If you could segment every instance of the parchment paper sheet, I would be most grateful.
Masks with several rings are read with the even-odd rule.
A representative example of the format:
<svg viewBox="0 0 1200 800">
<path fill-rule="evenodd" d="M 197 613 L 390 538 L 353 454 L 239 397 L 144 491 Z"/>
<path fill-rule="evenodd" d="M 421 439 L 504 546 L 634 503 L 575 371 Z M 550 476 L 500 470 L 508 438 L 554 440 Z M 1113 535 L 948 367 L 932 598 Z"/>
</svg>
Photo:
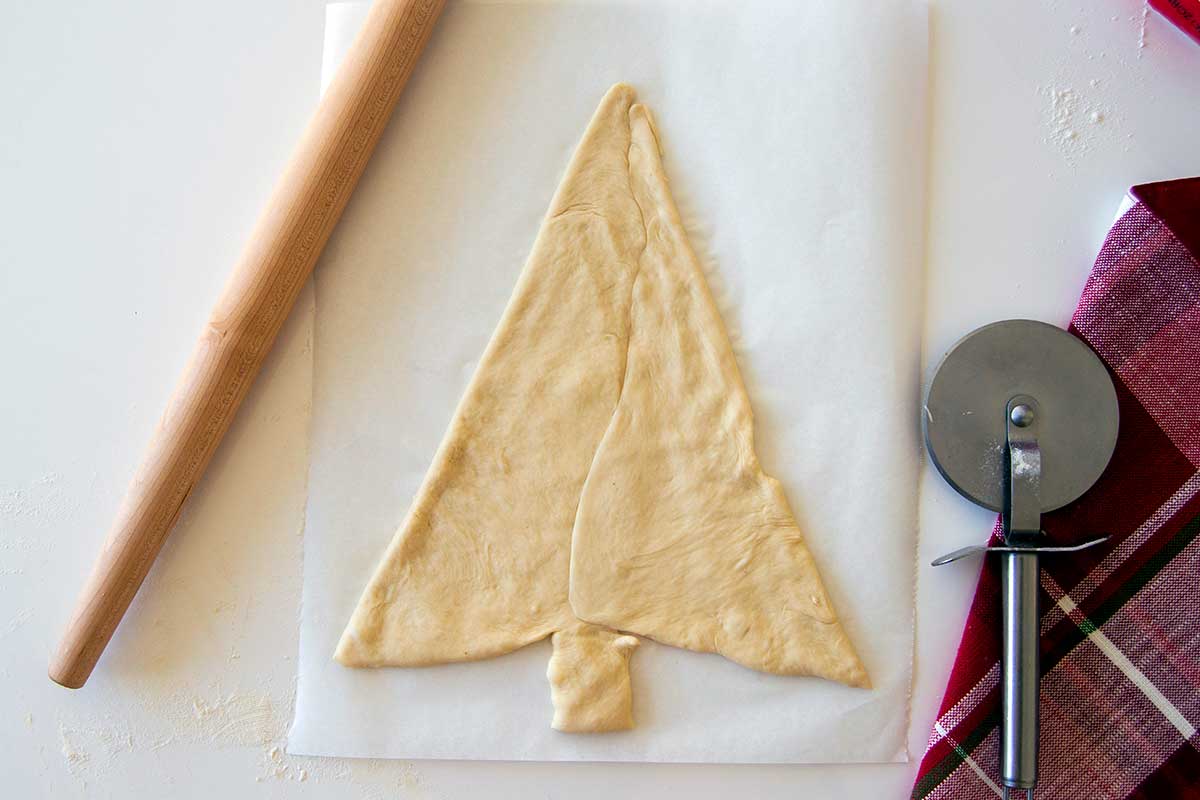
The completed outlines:
<svg viewBox="0 0 1200 800">
<path fill-rule="evenodd" d="M 297 707 L 288 749 L 295 753 L 362 757 L 752 762 L 903 761 L 912 660 L 920 334 L 923 262 L 927 16 L 922 4 L 830 1 L 798 3 L 451 3 L 317 271 L 314 400 Z M 766 470 L 783 481 L 835 605 L 875 684 L 869 692 L 818 680 L 761 675 L 722 659 L 645 642 L 632 659 L 637 729 L 628 733 L 581 736 L 552 731 L 546 641 L 499 659 L 424 669 L 349 670 L 331 661 L 335 643 L 362 589 L 411 500 L 515 283 L 567 159 L 606 88 L 618 79 L 632 83 L 656 116 L 674 192 L 731 334 L 756 413 L 758 448 Z M 326 73 L 344 53 L 365 13 L 363 5 L 330 6 L 325 54 Z"/>
</svg>

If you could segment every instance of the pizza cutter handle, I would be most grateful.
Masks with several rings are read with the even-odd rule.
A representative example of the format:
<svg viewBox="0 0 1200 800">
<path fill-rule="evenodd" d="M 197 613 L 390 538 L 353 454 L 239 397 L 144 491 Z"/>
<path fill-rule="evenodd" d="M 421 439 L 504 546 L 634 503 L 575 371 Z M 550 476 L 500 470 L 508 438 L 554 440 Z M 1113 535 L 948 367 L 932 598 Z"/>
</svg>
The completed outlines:
<svg viewBox="0 0 1200 800">
<path fill-rule="evenodd" d="M 1000 774 L 1006 797 L 1016 788 L 1028 796 L 1037 780 L 1040 669 L 1038 596 L 1039 574 L 1039 556 L 1036 552 L 1008 552 L 1001 554 L 1002 634 L 1002 716 L 1000 750 Z M 1043 469 L 1039 436 L 1041 412 L 1037 399 L 1027 395 L 1017 395 L 1009 400 L 1006 410 L 1006 426 L 1008 478 L 1005 482 L 1004 533 L 1006 546 L 1036 545 L 1042 539 L 1040 487 Z"/>
<path fill-rule="evenodd" d="M 1037 552 L 1007 552 L 1001 554 L 1002 625 L 1003 629 L 1002 660 L 1002 724 L 1000 748 L 1000 770 L 1006 798 L 1009 788 L 1031 791 L 1037 781 L 1037 763 L 1039 728 L 1039 701 L 1040 667 L 1038 595 L 1039 559 Z"/>
</svg>

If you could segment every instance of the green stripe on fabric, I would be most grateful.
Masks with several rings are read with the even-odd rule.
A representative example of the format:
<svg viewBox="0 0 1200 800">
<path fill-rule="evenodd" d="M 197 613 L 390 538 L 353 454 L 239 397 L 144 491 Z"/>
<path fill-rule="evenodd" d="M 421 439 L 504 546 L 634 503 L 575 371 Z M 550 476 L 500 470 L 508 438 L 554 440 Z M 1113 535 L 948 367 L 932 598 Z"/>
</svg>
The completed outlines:
<svg viewBox="0 0 1200 800">
<path fill-rule="evenodd" d="M 1116 615 L 1125 604 L 1148 584 L 1200 534 L 1200 514 L 1188 522 L 1135 572 L 1127 581 L 1119 586 L 1114 593 L 1091 613 L 1085 615 L 1091 628 L 1074 626 L 1057 646 L 1043 657 L 1042 664 L 1043 674 L 1054 667 L 1089 635 Z"/>
<path fill-rule="evenodd" d="M 999 723 L 999 711 L 994 709 L 985 716 L 972 732 L 959 743 L 953 745 L 952 751 L 921 777 L 914 787 L 911 800 L 923 800 L 941 783 L 953 773 L 990 733 Z"/>
<path fill-rule="evenodd" d="M 1122 606 L 1152 580 L 1200 534 L 1200 515 L 1197 515 L 1182 527 L 1179 532 L 1145 563 L 1106 601 L 1100 605 L 1095 613 L 1090 616 L 1098 625 L 1102 625 L 1118 612 Z"/>
</svg>

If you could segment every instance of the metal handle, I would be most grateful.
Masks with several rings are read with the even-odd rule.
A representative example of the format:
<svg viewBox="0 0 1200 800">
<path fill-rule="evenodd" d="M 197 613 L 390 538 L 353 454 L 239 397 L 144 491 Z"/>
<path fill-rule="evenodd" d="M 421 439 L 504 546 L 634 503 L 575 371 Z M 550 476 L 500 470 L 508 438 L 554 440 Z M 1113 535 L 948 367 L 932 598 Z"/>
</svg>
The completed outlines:
<svg viewBox="0 0 1200 800">
<path fill-rule="evenodd" d="M 1000 750 L 1001 780 L 1005 787 L 1031 790 L 1037 781 L 1040 665 L 1038 595 L 1039 567 L 1037 553 L 1003 553 L 1001 558 L 1002 623 L 1003 627 L 1002 672 L 1002 723 Z"/>
</svg>

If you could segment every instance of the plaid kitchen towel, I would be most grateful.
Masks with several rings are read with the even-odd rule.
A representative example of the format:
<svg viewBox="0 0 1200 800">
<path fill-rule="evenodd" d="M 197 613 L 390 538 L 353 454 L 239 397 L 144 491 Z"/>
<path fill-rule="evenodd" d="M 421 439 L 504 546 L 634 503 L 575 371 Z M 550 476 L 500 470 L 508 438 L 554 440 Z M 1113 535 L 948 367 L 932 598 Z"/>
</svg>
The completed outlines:
<svg viewBox="0 0 1200 800">
<path fill-rule="evenodd" d="M 1120 411 L 1120 433 L 1112 461 L 1098 483 L 1079 501 L 1042 517 L 1045 531 L 1056 544 L 1078 543 L 1101 533 L 1112 534 L 1108 543 L 1081 553 L 1041 559 L 1041 754 L 1036 798 L 1067 800 L 1200 798 L 1200 510 L 1200 177 L 1133 188 L 1130 207 L 1114 223 L 1098 256 L 1068 330 L 1097 351 L 1115 379 Z M 998 779 L 1000 644 L 998 560 L 986 558 L 948 686 L 911 797 L 919 799 L 986 800 L 1001 795 Z"/>
</svg>

